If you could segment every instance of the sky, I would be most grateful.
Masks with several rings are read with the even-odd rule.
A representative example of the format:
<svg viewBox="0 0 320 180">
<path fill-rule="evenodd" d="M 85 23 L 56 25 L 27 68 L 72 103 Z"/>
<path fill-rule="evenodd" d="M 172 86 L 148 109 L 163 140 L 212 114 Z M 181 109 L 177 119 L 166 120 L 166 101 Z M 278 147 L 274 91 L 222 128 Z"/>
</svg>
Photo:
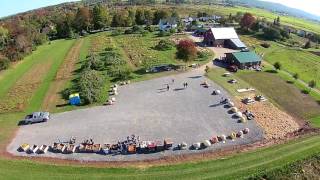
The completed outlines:
<svg viewBox="0 0 320 180">
<path fill-rule="evenodd" d="M 303 10 L 312 14 L 314 14 L 320 16 L 320 0 L 265 0 L 263 1 L 267 1 L 279 3 L 286 5 L 286 6 L 295 8 Z"/>
<path fill-rule="evenodd" d="M 11 15 L 18 13 L 23 12 L 34 9 L 51 5 L 53 5 L 65 2 L 76 1 L 74 0 L 0 0 L 1 5 L 0 8 L 0 17 Z M 263 1 L 268 1 L 280 3 L 286 5 L 290 7 L 297 8 L 308 12 L 320 16 L 320 0 L 265 0 Z"/>
<path fill-rule="evenodd" d="M 42 7 L 46 7 L 46 6 L 59 4 L 65 2 L 69 2 L 74 1 L 76 0 L 0 0 L 0 17 L 2 17 L 12 15 L 17 13 L 24 12 L 29 10 L 36 9 Z"/>
</svg>

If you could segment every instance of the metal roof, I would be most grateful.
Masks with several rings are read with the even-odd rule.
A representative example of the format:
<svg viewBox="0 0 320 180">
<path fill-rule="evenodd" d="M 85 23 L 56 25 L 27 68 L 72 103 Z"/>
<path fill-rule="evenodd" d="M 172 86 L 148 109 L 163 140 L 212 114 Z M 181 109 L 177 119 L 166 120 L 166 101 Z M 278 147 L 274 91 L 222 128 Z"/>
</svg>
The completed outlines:
<svg viewBox="0 0 320 180">
<path fill-rule="evenodd" d="M 211 31 L 213 35 L 216 40 L 229 39 L 239 39 L 239 38 L 234 28 L 232 27 L 225 27 L 221 28 L 211 28 Z"/>
<path fill-rule="evenodd" d="M 237 52 L 231 53 L 236 59 L 238 61 L 241 63 L 257 62 L 263 61 L 262 60 L 262 58 L 255 53 L 250 51 L 248 52 Z"/>
<path fill-rule="evenodd" d="M 246 45 L 239 39 L 230 39 L 233 44 L 239 48 L 246 48 Z"/>
</svg>

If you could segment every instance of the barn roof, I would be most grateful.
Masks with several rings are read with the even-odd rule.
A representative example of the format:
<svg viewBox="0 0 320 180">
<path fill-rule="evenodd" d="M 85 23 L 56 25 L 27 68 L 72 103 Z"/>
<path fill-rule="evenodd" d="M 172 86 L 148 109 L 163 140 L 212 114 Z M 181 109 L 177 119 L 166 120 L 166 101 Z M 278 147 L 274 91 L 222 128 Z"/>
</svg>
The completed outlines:
<svg viewBox="0 0 320 180">
<path fill-rule="evenodd" d="M 256 54 L 256 53 L 250 51 L 248 52 L 235 52 L 231 54 L 237 59 L 235 60 L 239 61 L 241 63 L 258 62 L 262 61 L 261 57 Z"/>
<path fill-rule="evenodd" d="M 233 44 L 237 47 L 240 48 L 246 48 L 246 45 L 239 39 L 230 39 Z"/>
<path fill-rule="evenodd" d="M 213 35 L 216 40 L 223 39 L 237 39 L 239 38 L 234 28 L 232 27 L 225 27 L 221 28 L 212 28 L 210 29 Z"/>
</svg>

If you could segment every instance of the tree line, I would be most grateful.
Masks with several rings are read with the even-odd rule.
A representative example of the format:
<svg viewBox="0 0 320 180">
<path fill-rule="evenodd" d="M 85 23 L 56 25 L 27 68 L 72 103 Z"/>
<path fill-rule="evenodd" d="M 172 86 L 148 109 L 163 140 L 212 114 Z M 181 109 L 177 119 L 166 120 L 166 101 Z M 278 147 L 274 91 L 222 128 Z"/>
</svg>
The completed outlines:
<svg viewBox="0 0 320 180">
<path fill-rule="evenodd" d="M 9 65 L 9 61 L 16 61 L 20 60 L 25 56 L 31 53 L 38 46 L 50 40 L 64 38 L 72 38 L 92 32 L 110 27 L 130 27 L 136 25 L 153 25 L 158 24 L 160 19 L 164 19 L 170 17 L 174 17 L 178 18 L 178 13 L 170 10 L 154 9 L 127 7 L 114 9 L 100 4 L 93 6 L 72 7 L 61 9 L 57 8 L 49 9 L 42 9 L 29 13 L 14 16 L 6 19 L 0 20 L 0 70 L 6 69 Z"/>
</svg>

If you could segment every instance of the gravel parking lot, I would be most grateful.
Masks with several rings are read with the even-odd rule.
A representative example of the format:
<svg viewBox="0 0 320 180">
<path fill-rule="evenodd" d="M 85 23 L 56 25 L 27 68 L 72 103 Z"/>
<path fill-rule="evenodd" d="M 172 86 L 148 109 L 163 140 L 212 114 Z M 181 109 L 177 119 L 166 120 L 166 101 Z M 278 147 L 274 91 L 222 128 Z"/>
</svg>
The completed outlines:
<svg viewBox="0 0 320 180">
<path fill-rule="evenodd" d="M 225 144 L 219 143 L 201 151 L 213 150 L 229 146 L 252 143 L 263 138 L 263 131 L 253 120 L 245 124 L 239 123 L 228 113 L 228 109 L 219 103 L 222 96 L 229 97 L 226 91 L 206 78 L 201 75 L 204 73 L 197 71 L 192 71 L 183 74 L 150 80 L 119 87 L 119 93 L 116 104 L 111 106 L 101 106 L 67 112 L 55 114 L 52 114 L 52 118 L 49 122 L 29 125 L 21 126 L 16 136 L 7 148 L 11 154 L 24 156 L 28 154 L 16 151 L 20 144 L 24 143 L 41 145 L 44 144 L 51 145 L 53 142 L 69 140 L 71 136 L 77 137 L 77 143 L 81 143 L 84 139 L 91 138 L 97 143 L 115 143 L 119 140 L 123 140 L 128 136 L 132 134 L 139 136 L 141 140 L 162 140 L 165 138 L 171 138 L 176 144 L 184 141 L 190 145 L 195 142 L 202 141 L 208 139 L 214 135 L 229 134 L 234 131 L 238 131 L 247 127 L 251 130 L 243 139 L 238 138 L 234 141 L 229 140 Z M 160 153 L 150 154 L 144 154 L 107 156 L 95 154 L 85 154 L 75 153 L 70 155 L 49 153 L 38 156 L 56 157 L 66 159 L 74 159 L 84 161 L 121 161 L 140 160 L 186 153 L 195 153 L 200 151 L 187 150 L 181 151 L 173 151 L 171 150 Z M 212 85 L 210 88 L 203 88 L 200 84 L 206 80 Z M 213 89 L 220 89 L 223 95 L 211 95 Z M 183 82 L 187 82 L 188 86 L 185 90 L 183 87 Z M 169 84 L 170 90 L 166 91 L 166 84 Z"/>
</svg>

